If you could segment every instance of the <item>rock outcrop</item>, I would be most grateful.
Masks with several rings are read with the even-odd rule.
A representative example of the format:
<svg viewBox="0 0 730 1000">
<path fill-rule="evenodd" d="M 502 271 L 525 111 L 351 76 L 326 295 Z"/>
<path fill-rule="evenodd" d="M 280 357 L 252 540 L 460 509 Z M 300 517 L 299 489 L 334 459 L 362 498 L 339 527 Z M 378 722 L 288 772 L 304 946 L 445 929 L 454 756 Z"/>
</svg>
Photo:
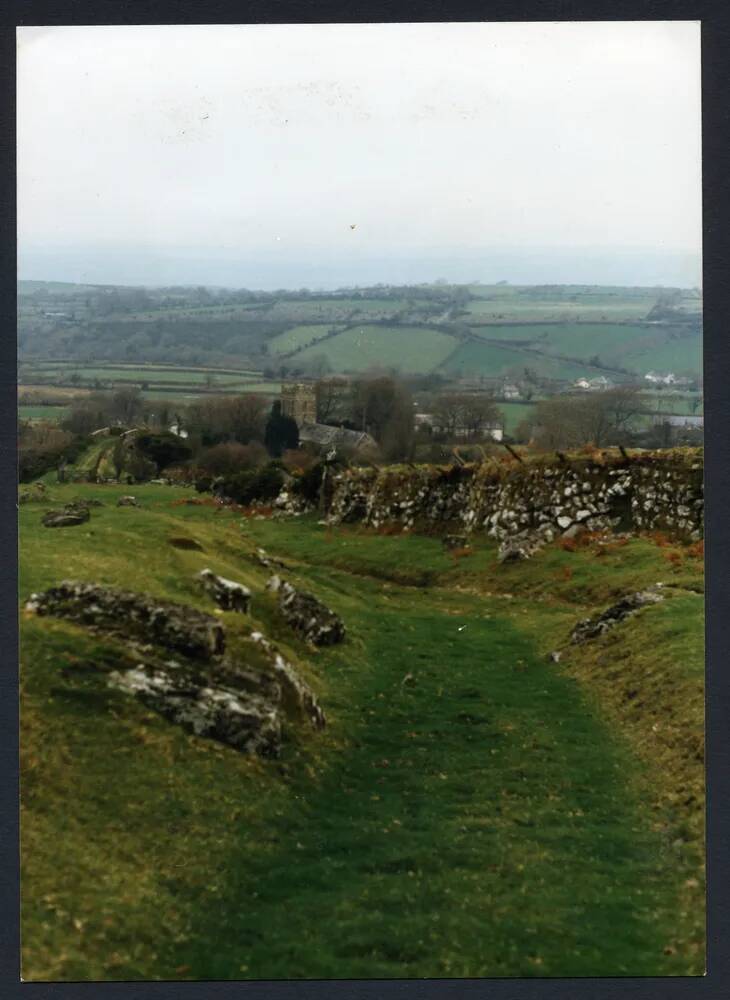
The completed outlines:
<svg viewBox="0 0 730 1000">
<path fill-rule="evenodd" d="M 225 642 L 222 625 L 213 617 L 188 606 L 158 599 L 149 595 L 84 582 L 65 581 L 41 594 L 32 594 L 25 608 L 38 614 L 64 618 L 119 635 L 158 645 L 197 659 L 208 660 L 224 652 Z"/>
<path fill-rule="evenodd" d="M 642 608 L 662 601 L 664 598 L 657 587 L 627 595 L 596 617 L 583 619 L 577 623 L 571 634 L 571 643 L 581 643 L 600 636 Z"/>
<path fill-rule="evenodd" d="M 305 720 L 317 730 L 325 725 L 325 717 L 313 692 L 271 642 L 258 632 L 237 640 L 235 653 L 227 650 L 221 623 L 191 607 L 97 585 L 66 582 L 44 593 L 32 595 L 26 606 L 28 611 L 61 617 L 95 629 L 102 629 L 125 640 L 128 650 L 126 661 L 120 656 L 120 668 L 110 670 L 100 663 L 98 668 L 107 672 L 109 685 L 132 696 L 172 722 L 201 737 L 211 738 L 244 752 L 274 757 L 278 752 L 286 719 Z"/>
<path fill-rule="evenodd" d="M 41 522 L 43 526 L 53 528 L 80 525 L 90 520 L 90 513 L 88 507 L 69 504 L 61 510 L 55 510 L 47 511 L 42 517 Z"/>
<path fill-rule="evenodd" d="M 242 584 L 223 577 L 206 568 L 197 574 L 196 578 L 205 592 L 209 594 L 222 610 L 226 610 L 247 613 L 250 605 L 251 593 L 250 589 Z"/>
<path fill-rule="evenodd" d="M 319 646 L 334 644 L 344 640 L 346 632 L 342 619 L 312 594 L 298 590 L 290 583 L 281 579 L 278 575 L 273 575 L 267 583 L 267 589 L 278 594 L 279 610 L 289 626 L 307 641 Z"/>
</svg>

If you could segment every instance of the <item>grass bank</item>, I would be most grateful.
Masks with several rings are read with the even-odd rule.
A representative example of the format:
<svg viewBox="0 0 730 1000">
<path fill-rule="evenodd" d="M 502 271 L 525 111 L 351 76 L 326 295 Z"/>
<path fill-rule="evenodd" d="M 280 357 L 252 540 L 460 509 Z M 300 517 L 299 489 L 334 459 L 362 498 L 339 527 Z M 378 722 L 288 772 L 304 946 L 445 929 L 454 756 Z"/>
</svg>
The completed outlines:
<svg viewBox="0 0 730 1000">
<path fill-rule="evenodd" d="M 698 826 L 680 800 L 671 808 L 651 790 L 668 761 L 642 742 L 647 714 L 635 709 L 635 727 L 615 725 L 627 716 L 600 656 L 628 682 L 639 652 L 641 676 L 653 669 L 652 686 L 629 702 L 661 696 L 673 703 L 674 753 L 684 760 L 687 787 L 697 785 L 698 691 L 701 704 L 701 595 L 683 589 L 620 628 L 616 658 L 604 641 L 552 665 L 544 654 L 565 638 L 573 622 L 616 592 L 669 576 L 682 587 L 701 584 L 701 562 L 646 540 L 633 541 L 598 558 L 594 550 L 546 549 L 529 564 L 497 568 L 492 545 L 480 541 L 471 557 L 453 558 L 432 538 L 383 536 L 357 529 L 324 529 L 312 519 L 259 520 L 184 502 L 192 493 L 160 486 L 138 487 L 141 509 L 113 506 L 124 487 L 77 485 L 50 486 L 56 500 L 89 495 L 105 502 L 82 527 L 49 531 L 38 524 L 46 503 L 21 506 L 21 597 L 69 577 L 140 589 L 211 610 L 191 576 L 206 565 L 253 588 L 252 620 L 279 643 L 317 691 L 329 722 L 322 734 L 292 729 L 279 761 L 260 761 L 187 734 L 104 685 L 93 664 L 125 655 L 118 644 L 64 622 L 22 618 L 23 976 L 30 980 L 701 974 L 703 966 Z M 268 572 L 250 557 L 258 544 L 290 563 L 287 575 L 342 613 L 350 633 L 346 644 L 313 654 L 291 636 L 263 588 Z M 167 539 L 183 535 L 197 540 L 203 551 L 174 548 Z M 240 627 L 233 615 L 223 616 L 229 630 Z"/>
</svg>

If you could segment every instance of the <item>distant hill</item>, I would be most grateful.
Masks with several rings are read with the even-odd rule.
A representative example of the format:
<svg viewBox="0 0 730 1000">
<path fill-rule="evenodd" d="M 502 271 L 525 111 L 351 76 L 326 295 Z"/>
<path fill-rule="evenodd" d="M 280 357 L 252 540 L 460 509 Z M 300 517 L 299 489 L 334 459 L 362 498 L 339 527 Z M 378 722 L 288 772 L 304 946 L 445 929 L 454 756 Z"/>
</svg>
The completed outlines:
<svg viewBox="0 0 730 1000">
<path fill-rule="evenodd" d="M 640 375 L 653 368 L 697 378 L 702 370 L 701 294 L 698 290 L 585 285 L 455 285 L 440 281 L 430 284 L 342 289 L 334 292 L 240 290 L 172 287 L 157 288 L 23 281 L 19 282 L 18 338 L 20 360 L 100 361 L 250 367 L 273 376 L 361 372 L 378 366 L 405 374 L 428 373 L 486 377 L 517 376 L 527 367 L 543 378 L 573 379 L 589 372 L 603 371 L 616 377 Z"/>
</svg>

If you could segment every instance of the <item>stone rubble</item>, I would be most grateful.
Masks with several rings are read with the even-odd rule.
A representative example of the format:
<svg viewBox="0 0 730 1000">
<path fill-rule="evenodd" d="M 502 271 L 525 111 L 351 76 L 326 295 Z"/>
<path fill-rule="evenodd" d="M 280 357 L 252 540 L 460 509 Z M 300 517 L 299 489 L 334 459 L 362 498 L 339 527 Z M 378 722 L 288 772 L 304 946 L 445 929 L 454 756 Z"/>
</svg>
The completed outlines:
<svg viewBox="0 0 730 1000">
<path fill-rule="evenodd" d="M 642 591 L 627 595 L 596 617 L 583 619 L 577 623 L 571 634 L 571 643 L 578 644 L 590 640 L 602 635 L 630 616 L 634 614 L 642 608 L 663 601 L 664 597 L 659 591 L 661 584 Z"/>
<path fill-rule="evenodd" d="M 225 642 L 222 625 L 213 617 L 188 606 L 158 599 L 149 595 L 132 592 L 112 587 L 66 580 L 40 594 L 31 594 L 25 610 L 42 615 L 64 618 L 95 628 L 157 644 L 197 659 L 208 660 L 224 652 Z"/>
<path fill-rule="evenodd" d="M 251 590 L 244 585 L 215 574 L 212 570 L 206 568 L 197 574 L 196 578 L 203 589 L 223 610 L 236 611 L 246 614 L 250 608 Z"/>
<path fill-rule="evenodd" d="M 290 583 L 274 574 L 267 583 L 267 590 L 278 594 L 278 604 L 280 612 L 291 628 L 297 632 L 307 641 L 319 646 L 338 643 L 344 640 L 346 633 L 344 624 L 339 616 L 312 594 L 298 590 Z"/>
</svg>

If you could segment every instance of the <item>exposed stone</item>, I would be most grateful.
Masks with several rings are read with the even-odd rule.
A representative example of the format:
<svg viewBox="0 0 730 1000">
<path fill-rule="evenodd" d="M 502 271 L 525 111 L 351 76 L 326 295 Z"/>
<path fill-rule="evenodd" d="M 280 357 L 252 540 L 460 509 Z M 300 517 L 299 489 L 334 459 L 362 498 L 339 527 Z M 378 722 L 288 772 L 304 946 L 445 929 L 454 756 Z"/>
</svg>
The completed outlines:
<svg viewBox="0 0 730 1000">
<path fill-rule="evenodd" d="M 313 595 L 307 592 L 297 590 L 292 584 L 274 575 L 268 580 L 267 589 L 278 594 L 279 609 L 288 624 L 306 640 L 316 645 L 328 645 L 343 641 L 346 633 L 344 624 L 339 616 Z"/>
<path fill-rule="evenodd" d="M 138 507 L 140 506 L 137 500 L 134 496 L 126 495 L 118 498 L 116 506 L 118 507 L 131 506 Z"/>
<path fill-rule="evenodd" d="M 134 665 L 108 671 L 108 684 L 134 697 L 164 717 L 199 736 L 217 740 L 239 750 L 273 757 L 279 752 L 284 718 L 303 719 L 317 729 L 325 726 L 325 717 L 313 692 L 281 654 L 260 632 L 239 640 L 235 653 L 224 651 L 224 635 L 221 623 L 193 608 L 96 585 L 66 582 L 41 594 L 32 594 L 26 608 L 39 614 L 53 614 L 92 628 L 103 628 L 127 641 L 135 656 Z M 170 658 L 168 650 L 174 650 L 178 656 Z M 99 670 L 107 669 L 101 660 Z"/>
<path fill-rule="evenodd" d="M 46 512 L 42 517 L 41 522 L 45 527 L 57 527 L 74 526 L 82 524 L 90 520 L 90 513 L 88 507 L 73 507 L 69 506 L 62 510 L 54 510 Z"/>
<path fill-rule="evenodd" d="M 160 645 L 191 657 L 206 660 L 223 652 L 225 642 L 222 626 L 215 618 L 188 606 L 158 599 L 152 596 L 89 583 L 65 581 L 41 594 L 32 594 L 25 608 L 38 614 L 70 619 L 84 625 L 99 628 L 122 636 Z"/>
<path fill-rule="evenodd" d="M 634 454 L 628 466 L 622 456 L 604 454 L 601 464 L 580 458 L 553 466 L 539 460 L 505 470 L 489 462 L 448 468 L 429 466 L 396 466 L 367 469 L 354 467 L 336 472 L 327 504 L 327 521 L 331 524 L 360 521 L 375 528 L 384 524 L 399 525 L 402 529 L 457 533 L 459 529 L 483 530 L 499 541 L 547 522 L 556 533 L 570 530 L 575 523 L 585 523 L 593 530 L 665 530 L 685 538 L 702 529 L 702 464 L 692 460 L 697 451 L 676 449 L 666 452 Z M 679 505 L 691 513 L 678 512 Z"/>
<path fill-rule="evenodd" d="M 181 725 L 198 736 L 214 739 L 229 745 L 240 751 L 257 753 L 263 756 L 275 756 L 279 748 L 281 736 L 281 721 L 275 706 L 270 702 L 248 692 L 243 695 L 231 688 L 194 683 L 178 673 L 176 661 L 169 661 L 166 669 L 140 664 L 132 670 L 112 673 L 109 678 L 110 685 L 136 697 L 145 704 L 172 722 Z"/>
<path fill-rule="evenodd" d="M 663 601 L 663 595 L 657 592 L 657 587 L 629 594 L 594 618 L 587 618 L 578 622 L 571 634 L 571 642 L 576 643 L 581 643 L 600 636 L 642 608 Z"/>
<path fill-rule="evenodd" d="M 203 546 L 194 539 L 184 536 L 176 536 L 168 538 L 168 543 L 172 546 L 179 549 L 184 550 L 204 551 Z"/>
<path fill-rule="evenodd" d="M 197 578 L 203 588 L 223 610 L 238 611 L 244 613 L 248 612 L 251 596 L 251 592 L 249 588 L 242 584 L 223 577 L 206 568 L 197 574 Z"/>
</svg>

